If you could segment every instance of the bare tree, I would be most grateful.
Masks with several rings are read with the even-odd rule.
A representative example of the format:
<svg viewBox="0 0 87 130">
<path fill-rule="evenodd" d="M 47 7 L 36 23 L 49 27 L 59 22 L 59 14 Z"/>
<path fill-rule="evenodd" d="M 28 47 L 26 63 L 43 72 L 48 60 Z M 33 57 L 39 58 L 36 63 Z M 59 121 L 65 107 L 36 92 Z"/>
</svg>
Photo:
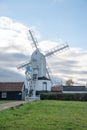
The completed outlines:
<svg viewBox="0 0 87 130">
<path fill-rule="evenodd" d="M 74 82 L 73 83 L 72 79 L 70 79 L 66 81 L 66 86 L 72 86 Z"/>
</svg>

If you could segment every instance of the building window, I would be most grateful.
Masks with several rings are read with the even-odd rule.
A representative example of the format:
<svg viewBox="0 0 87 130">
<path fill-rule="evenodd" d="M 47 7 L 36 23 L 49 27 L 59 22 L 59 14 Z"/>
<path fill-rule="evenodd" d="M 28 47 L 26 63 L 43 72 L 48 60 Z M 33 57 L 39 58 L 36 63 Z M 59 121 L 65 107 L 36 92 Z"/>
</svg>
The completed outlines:
<svg viewBox="0 0 87 130">
<path fill-rule="evenodd" d="M 33 80 L 36 80 L 37 78 L 37 74 L 33 74 Z"/>
<path fill-rule="evenodd" d="M 47 82 L 43 82 L 43 90 L 46 91 L 47 91 Z"/>
<path fill-rule="evenodd" d="M 2 92 L 2 98 L 7 98 L 7 92 Z"/>
<path fill-rule="evenodd" d="M 19 94 L 20 95 L 22 95 L 21 91 Z"/>
</svg>

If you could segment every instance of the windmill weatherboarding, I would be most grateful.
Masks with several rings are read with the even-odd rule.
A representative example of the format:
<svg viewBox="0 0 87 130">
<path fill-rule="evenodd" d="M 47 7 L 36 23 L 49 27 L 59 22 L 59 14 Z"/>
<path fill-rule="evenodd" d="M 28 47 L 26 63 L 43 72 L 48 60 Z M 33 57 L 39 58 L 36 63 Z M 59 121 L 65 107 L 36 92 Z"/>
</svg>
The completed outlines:
<svg viewBox="0 0 87 130">
<path fill-rule="evenodd" d="M 51 81 L 51 76 L 49 72 L 49 70 L 46 63 L 46 57 L 47 57 L 57 52 L 59 52 L 69 47 L 67 44 L 63 44 L 60 46 L 58 46 L 47 52 L 44 56 L 43 52 L 42 54 L 38 47 L 37 40 L 36 41 L 31 30 L 29 30 L 29 33 L 33 42 L 32 45 L 34 48 L 35 46 L 35 51 L 33 52 L 31 56 L 31 60 L 26 62 L 27 63 L 21 64 L 23 65 L 18 66 L 18 69 L 24 68 L 25 69 L 25 73 L 29 88 L 29 93 L 32 89 L 33 94 L 31 95 L 34 97 L 36 97 L 36 93 L 38 93 L 42 91 L 51 91 L 52 82 Z"/>
</svg>

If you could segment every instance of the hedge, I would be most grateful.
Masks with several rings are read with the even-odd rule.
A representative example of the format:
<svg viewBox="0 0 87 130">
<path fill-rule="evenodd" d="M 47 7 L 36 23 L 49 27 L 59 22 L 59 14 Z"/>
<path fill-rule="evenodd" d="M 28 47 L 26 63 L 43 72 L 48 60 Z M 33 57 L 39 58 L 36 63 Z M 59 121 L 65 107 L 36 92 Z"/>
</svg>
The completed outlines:
<svg viewBox="0 0 87 130">
<path fill-rule="evenodd" d="M 66 100 L 70 101 L 68 100 L 73 101 L 87 101 L 87 93 L 74 93 L 70 94 L 66 93 L 67 94 L 63 93 L 43 93 L 41 94 L 40 95 L 40 99 L 43 100 Z"/>
</svg>

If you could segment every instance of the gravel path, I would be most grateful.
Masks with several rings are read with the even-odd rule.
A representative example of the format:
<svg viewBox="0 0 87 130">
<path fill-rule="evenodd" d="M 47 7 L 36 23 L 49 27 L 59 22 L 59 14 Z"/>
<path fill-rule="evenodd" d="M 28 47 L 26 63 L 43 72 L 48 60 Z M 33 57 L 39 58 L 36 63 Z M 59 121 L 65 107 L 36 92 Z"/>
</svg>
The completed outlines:
<svg viewBox="0 0 87 130">
<path fill-rule="evenodd" d="M 12 102 L 0 104 L 0 111 L 5 109 L 10 108 L 15 106 L 19 106 L 25 104 L 23 103 L 27 103 L 27 101 L 15 101 L 17 102 Z"/>
</svg>

